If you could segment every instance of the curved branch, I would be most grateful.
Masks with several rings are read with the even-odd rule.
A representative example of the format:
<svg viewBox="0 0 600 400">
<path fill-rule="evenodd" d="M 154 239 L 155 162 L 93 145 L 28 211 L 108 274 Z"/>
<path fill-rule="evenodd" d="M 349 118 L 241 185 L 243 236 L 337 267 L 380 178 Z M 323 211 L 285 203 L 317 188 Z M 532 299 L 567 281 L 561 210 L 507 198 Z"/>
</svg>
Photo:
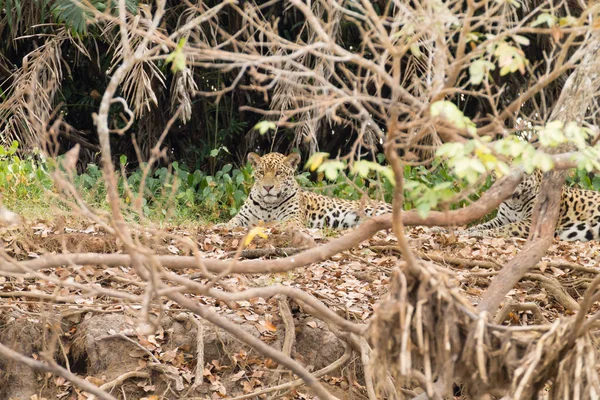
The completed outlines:
<svg viewBox="0 0 600 400">
<path fill-rule="evenodd" d="M 44 363 L 33 359 L 15 351 L 0 343 L 0 358 L 11 359 L 27 366 L 32 369 L 42 372 L 47 372 L 63 378 L 84 391 L 94 395 L 103 400 L 117 400 L 116 398 L 102 390 L 90 382 L 77 376 L 65 369 L 55 364 Z"/>
<path fill-rule="evenodd" d="M 329 393 L 312 374 L 296 361 L 266 344 L 259 339 L 253 336 L 237 325 L 209 310 L 209 308 L 198 303 L 178 293 L 171 293 L 167 297 L 201 317 L 232 334 L 236 338 L 251 346 L 258 351 L 268 357 L 280 364 L 285 366 L 291 370 L 297 375 L 322 399 L 338 400 Z"/>
<path fill-rule="evenodd" d="M 285 272 L 317 262 L 325 260 L 372 237 L 378 231 L 391 228 L 392 223 L 389 213 L 369 219 L 352 231 L 321 246 L 313 248 L 289 257 L 273 260 L 249 260 L 232 263 L 226 260 L 202 259 L 201 261 L 209 272 L 219 273 L 227 270 L 231 273 L 248 274 Z M 444 212 L 431 212 L 427 218 L 420 217 L 416 211 L 403 212 L 402 216 L 404 224 L 408 226 L 422 225 L 429 226 L 465 225 L 482 217 L 497 207 L 506 197 L 512 193 L 522 179 L 523 171 L 517 168 L 507 176 L 499 180 L 475 202 L 465 208 Z M 131 255 L 125 254 L 78 253 L 80 254 L 61 254 L 44 256 L 37 259 L 18 262 L 10 262 L 0 259 L 0 272 L 27 272 L 70 264 L 89 265 L 132 266 Z M 162 255 L 155 258 L 163 266 L 174 270 L 199 268 L 198 259 L 192 256 L 178 256 Z"/>
</svg>

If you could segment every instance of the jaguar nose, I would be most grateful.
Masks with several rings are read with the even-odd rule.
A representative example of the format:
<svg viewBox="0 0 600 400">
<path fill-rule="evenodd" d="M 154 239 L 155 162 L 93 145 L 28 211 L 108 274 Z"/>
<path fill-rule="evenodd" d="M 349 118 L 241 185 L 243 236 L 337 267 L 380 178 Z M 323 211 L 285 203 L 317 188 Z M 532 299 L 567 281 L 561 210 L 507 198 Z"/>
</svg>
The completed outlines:
<svg viewBox="0 0 600 400">
<path fill-rule="evenodd" d="M 270 192 L 270 191 L 273 187 L 273 185 L 263 185 L 263 189 L 264 188 L 266 192 Z"/>
</svg>

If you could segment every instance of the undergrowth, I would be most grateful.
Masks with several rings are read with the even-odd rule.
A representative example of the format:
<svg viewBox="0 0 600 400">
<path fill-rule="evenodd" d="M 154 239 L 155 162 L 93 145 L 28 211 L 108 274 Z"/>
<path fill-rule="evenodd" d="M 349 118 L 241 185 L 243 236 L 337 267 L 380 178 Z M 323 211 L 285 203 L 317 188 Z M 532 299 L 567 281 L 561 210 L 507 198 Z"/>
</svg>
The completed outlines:
<svg viewBox="0 0 600 400">
<path fill-rule="evenodd" d="M 226 221 L 238 212 L 252 185 L 250 164 L 237 168 L 228 163 L 212 176 L 200 170 L 191 171 L 184 165 L 175 162 L 169 167 L 154 168 L 147 175 L 142 193 L 140 188 L 144 174 L 144 164 L 132 171 L 128 171 L 126 157 L 121 156 L 121 170 L 118 176 L 118 187 L 128 219 L 140 220 L 140 212 L 143 217 L 156 222 L 168 222 L 176 224 L 190 222 L 204 223 Z M 67 205 L 59 200 L 52 178 L 51 173 L 56 167 L 53 160 L 37 155 L 22 157 L 17 156 L 18 145 L 15 141 L 9 149 L 0 145 L 0 181 L 1 201 L 5 206 L 27 218 L 39 218 L 48 215 L 48 208 L 55 207 L 68 211 Z M 340 174 L 335 181 L 328 181 L 323 174 L 314 174 L 304 171 L 297 176 L 298 183 L 306 189 L 332 196 L 349 199 L 360 199 L 364 193 L 373 198 L 390 202 L 393 189 L 391 182 L 375 174 L 367 178 Z M 406 196 L 405 209 L 418 208 L 419 204 L 428 203 L 428 195 L 433 205 L 436 201 L 434 188 L 443 186 L 444 190 L 455 194 L 465 189 L 465 185 L 456 180 L 445 168 L 438 167 L 432 172 L 422 167 L 405 167 L 405 180 L 420 183 L 420 193 L 411 193 L 409 184 Z M 99 166 L 95 164 L 89 164 L 84 173 L 74 176 L 74 184 L 82 195 L 82 199 L 92 207 L 107 210 L 106 191 Z M 579 171 L 569 178 L 569 184 L 578 184 L 583 188 L 600 190 L 600 177 L 591 177 Z M 489 181 L 470 198 L 476 199 L 490 185 Z M 463 207 L 465 200 L 454 205 L 450 208 Z M 444 186 L 444 182 L 452 183 Z"/>
</svg>

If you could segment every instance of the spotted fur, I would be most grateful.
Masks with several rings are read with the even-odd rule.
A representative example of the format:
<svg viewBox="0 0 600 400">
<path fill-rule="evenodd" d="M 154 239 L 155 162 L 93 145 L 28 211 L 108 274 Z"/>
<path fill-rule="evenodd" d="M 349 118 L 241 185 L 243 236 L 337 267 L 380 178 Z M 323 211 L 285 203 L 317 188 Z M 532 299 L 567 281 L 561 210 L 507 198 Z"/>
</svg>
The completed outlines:
<svg viewBox="0 0 600 400">
<path fill-rule="evenodd" d="M 229 227 L 245 226 L 246 227 L 255 225 L 261 220 L 265 222 L 280 221 L 291 226 L 318 228 L 330 227 L 335 229 L 339 228 L 343 229 L 353 227 L 360 223 L 363 215 L 368 216 L 391 213 L 392 209 L 390 204 L 379 202 L 368 202 L 361 208 L 361 202 L 334 198 L 302 190 L 295 179 L 295 172 L 300 161 L 300 156 L 295 153 L 286 156 L 279 153 L 270 153 L 261 157 L 254 153 L 249 153 L 248 158 L 254 169 L 254 184 L 245 202 L 237 215 L 226 224 Z"/>
<path fill-rule="evenodd" d="M 515 190 L 510 198 L 501 203 L 496 218 L 486 223 L 475 226 L 465 231 L 466 234 L 477 236 L 508 236 L 528 238 L 533 210 L 539 191 L 542 175 L 541 171 L 537 171 L 533 174 L 527 175 Z M 585 190 L 569 187 L 563 187 L 560 212 L 555 235 L 562 240 L 571 241 L 579 240 L 583 241 L 600 240 L 600 192 Z"/>
</svg>

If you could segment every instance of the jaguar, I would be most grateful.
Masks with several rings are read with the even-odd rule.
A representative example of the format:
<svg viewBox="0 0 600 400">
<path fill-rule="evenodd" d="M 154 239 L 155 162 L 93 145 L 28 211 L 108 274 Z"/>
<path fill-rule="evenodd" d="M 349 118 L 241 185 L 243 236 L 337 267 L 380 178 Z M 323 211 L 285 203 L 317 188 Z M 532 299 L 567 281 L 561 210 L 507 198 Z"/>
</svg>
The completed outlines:
<svg viewBox="0 0 600 400">
<path fill-rule="evenodd" d="M 295 174 L 301 159 L 300 155 L 296 153 L 286 155 L 276 152 L 268 153 L 263 156 L 250 152 L 247 157 L 253 169 L 254 183 L 247 198 L 241 208 L 238 214 L 225 224 L 227 228 L 255 226 L 260 221 L 268 222 L 277 221 L 289 226 L 299 227 L 344 229 L 354 227 L 367 217 L 384 214 L 393 212 L 391 204 L 382 202 L 368 201 L 363 205 L 361 201 L 354 201 L 331 197 L 303 190 L 296 181 Z"/>
<path fill-rule="evenodd" d="M 473 227 L 462 232 L 470 236 L 492 236 L 528 238 L 533 211 L 540 187 L 542 176 L 542 172 L 538 170 L 526 176 L 513 192 L 511 197 L 501 203 L 496 217 L 488 222 Z M 559 239 L 567 241 L 585 241 L 600 240 L 600 192 L 565 186 L 562 193 L 559 218 L 557 222 L 556 235 Z"/>
</svg>

